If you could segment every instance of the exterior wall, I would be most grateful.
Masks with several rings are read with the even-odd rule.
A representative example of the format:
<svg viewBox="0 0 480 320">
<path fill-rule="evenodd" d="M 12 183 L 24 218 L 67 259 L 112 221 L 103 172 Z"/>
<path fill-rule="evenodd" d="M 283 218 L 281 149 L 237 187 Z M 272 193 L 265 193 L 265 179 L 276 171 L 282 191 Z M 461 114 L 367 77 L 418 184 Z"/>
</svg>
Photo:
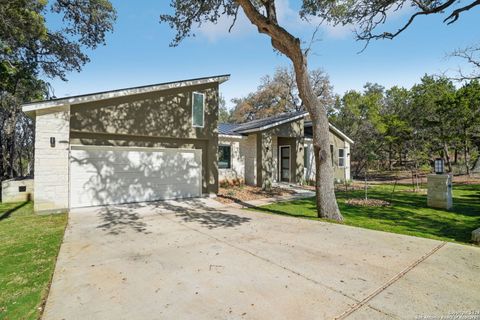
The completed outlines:
<svg viewBox="0 0 480 320">
<path fill-rule="evenodd" d="M 304 124 L 303 118 L 291 122 L 274 127 L 256 134 L 257 138 L 257 172 L 259 172 L 259 178 L 257 181 L 257 186 L 266 187 L 270 184 L 279 180 L 278 171 L 279 171 L 278 152 L 278 146 L 288 144 L 291 146 L 291 183 L 301 183 L 303 180 L 303 146 Z M 302 153 L 300 156 L 298 152 Z"/>
<path fill-rule="evenodd" d="M 69 147 L 70 117 L 70 106 L 66 106 L 45 112 L 37 112 L 35 120 L 35 136 L 34 187 L 35 191 L 34 196 L 34 208 L 35 212 L 44 211 L 54 212 L 67 210 L 69 206 Z M 50 144 L 50 137 L 55 137 L 55 145 L 53 148 Z"/>
<path fill-rule="evenodd" d="M 350 144 L 331 132 L 330 133 L 330 144 L 334 146 L 333 160 L 334 176 L 336 182 L 348 181 L 351 179 L 350 174 Z M 311 139 L 307 139 L 304 144 L 305 148 L 305 153 L 307 157 L 306 162 L 307 166 L 305 168 L 305 180 L 315 180 L 315 161 L 314 157 L 312 141 Z M 338 148 L 345 148 L 345 167 L 339 167 L 338 165 Z"/>
<path fill-rule="evenodd" d="M 86 103 L 72 106 L 70 123 L 72 142 L 76 144 L 97 144 L 131 146 L 147 146 L 181 148 L 202 148 L 202 192 L 206 194 L 214 194 L 218 192 L 218 123 L 218 83 L 197 86 L 174 88 L 169 90 L 128 96 L 124 97 Z M 206 93 L 204 116 L 204 127 L 193 127 L 192 122 L 192 92 Z"/>
<path fill-rule="evenodd" d="M 71 132 L 80 132 L 129 135 L 151 137 L 165 137 L 191 139 L 202 139 L 211 140 L 218 136 L 217 130 L 218 114 L 218 83 L 184 88 L 178 88 L 157 92 L 148 93 L 86 103 L 72 106 L 71 115 Z M 204 127 L 193 127 L 192 122 L 192 92 L 206 93 Z"/>
<path fill-rule="evenodd" d="M 246 148 L 241 148 L 240 145 L 245 143 L 241 140 L 246 140 L 246 138 L 225 137 L 221 137 L 219 140 L 219 146 L 226 145 L 231 147 L 231 169 L 223 169 L 219 168 L 219 181 L 221 182 L 224 180 L 239 180 L 243 182 L 245 181 L 245 168 Z"/>
<path fill-rule="evenodd" d="M 2 182 L 2 196 L 1 201 L 4 203 L 27 201 L 33 199 L 34 191 L 34 179 L 23 179 L 19 180 L 13 179 L 9 179 L 11 180 L 6 180 Z M 26 188 L 25 192 L 19 192 L 19 187 L 24 187 Z"/>
<path fill-rule="evenodd" d="M 247 138 L 242 140 L 240 144 L 240 148 L 245 155 L 245 172 L 244 170 L 245 178 L 245 183 L 249 185 L 256 185 L 257 181 L 257 137 L 255 134 L 247 135 Z"/>
</svg>

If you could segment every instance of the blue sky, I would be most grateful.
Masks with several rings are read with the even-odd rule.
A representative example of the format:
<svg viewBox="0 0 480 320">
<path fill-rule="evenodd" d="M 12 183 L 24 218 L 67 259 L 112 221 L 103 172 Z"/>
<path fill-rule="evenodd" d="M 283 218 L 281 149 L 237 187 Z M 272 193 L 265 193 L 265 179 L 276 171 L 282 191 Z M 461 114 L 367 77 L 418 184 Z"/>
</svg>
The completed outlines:
<svg viewBox="0 0 480 320">
<path fill-rule="evenodd" d="M 243 96 L 256 89 L 263 75 L 272 74 L 277 66 L 289 66 L 289 60 L 274 52 L 267 37 L 258 33 L 242 15 L 231 33 L 227 32 L 229 21 L 222 19 L 218 25 L 206 25 L 196 31 L 196 37 L 187 39 L 176 48 L 168 47 L 174 33 L 166 24 L 159 24 L 159 14 L 171 11 L 167 0 L 143 0 L 129 1 L 113 0 L 118 16 L 114 32 L 108 35 L 106 45 L 88 53 L 91 60 L 81 72 L 68 74 L 68 82 L 57 80 L 51 81 L 57 97 L 177 80 L 229 73 L 232 77 L 220 90 L 231 107 L 230 99 Z M 350 89 L 360 90 L 366 82 L 375 82 L 388 87 L 395 85 L 410 87 L 425 74 L 453 73 L 459 67 L 468 68 L 461 61 L 447 58 L 448 53 L 457 48 L 462 48 L 480 41 L 477 30 L 480 7 L 465 13 L 454 25 L 448 26 L 442 23 L 442 16 L 420 17 L 409 29 L 394 40 L 373 41 L 363 53 L 357 54 L 364 44 L 355 40 L 350 27 L 340 27 L 322 26 L 318 35 L 319 40 L 313 44 L 309 68 L 321 68 L 328 73 L 336 93 L 341 94 Z M 299 2 L 294 0 L 277 0 L 280 21 L 289 31 L 303 39 L 309 40 L 316 26 L 299 20 L 297 13 Z M 409 16 L 409 10 L 405 9 L 392 15 L 386 29 L 393 30 Z"/>
</svg>

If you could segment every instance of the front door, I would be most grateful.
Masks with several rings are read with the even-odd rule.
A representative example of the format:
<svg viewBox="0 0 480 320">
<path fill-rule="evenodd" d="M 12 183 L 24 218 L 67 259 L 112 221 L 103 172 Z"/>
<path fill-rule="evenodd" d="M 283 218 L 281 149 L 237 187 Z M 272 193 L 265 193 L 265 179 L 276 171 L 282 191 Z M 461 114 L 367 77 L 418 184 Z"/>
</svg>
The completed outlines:
<svg viewBox="0 0 480 320">
<path fill-rule="evenodd" d="M 290 182 L 290 171 L 291 173 L 290 166 L 290 146 L 280 146 L 280 181 L 285 182 Z"/>
</svg>

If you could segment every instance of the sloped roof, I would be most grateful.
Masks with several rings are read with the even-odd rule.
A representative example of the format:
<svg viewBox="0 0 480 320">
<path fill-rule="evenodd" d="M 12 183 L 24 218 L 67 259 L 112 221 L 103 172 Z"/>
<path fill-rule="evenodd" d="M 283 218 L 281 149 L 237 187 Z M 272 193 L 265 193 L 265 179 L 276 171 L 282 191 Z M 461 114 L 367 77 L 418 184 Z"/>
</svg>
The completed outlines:
<svg viewBox="0 0 480 320">
<path fill-rule="evenodd" d="M 308 114 L 304 111 L 295 112 L 283 113 L 273 116 L 265 118 L 255 120 L 251 121 L 238 125 L 238 127 L 234 129 L 235 132 L 240 134 L 245 133 L 255 132 L 256 131 L 260 131 L 286 123 L 298 119 L 302 118 Z"/>
<path fill-rule="evenodd" d="M 223 123 L 219 123 L 218 126 L 218 132 L 220 135 L 224 135 L 241 136 L 241 135 L 235 132 L 235 128 L 236 129 L 241 125 L 239 124 Z"/>
<path fill-rule="evenodd" d="M 265 130 L 269 128 L 273 127 L 298 119 L 305 117 L 309 113 L 302 111 L 294 112 L 284 113 L 269 117 L 261 119 L 255 120 L 240 124 L 222 123 L 218 123 L 218 131 L 220 135 L 226 135 L 240 137 L 249 133 Z M 341 131 L 330 123 L 329 124 L 329 130 L 335 133 L 346 141 L 352 144 L 355 142 L 351 139 Z M 305 127 L 307 128 L 312 126 L 312 121 L 305 121 Z M 311 137 L 306 132 L 306 137 Z"/>
<path fill-rule="evenodd" d="M 329 122 L 329 127 L 330 131 L 332 131 L 349 143 L 352 144 L 355 142 L 340 130 L 330 123 Z M 312 126 L 312 122 L 310 121 L 305 121 L 305 127 L 310 127 Z"/>
<path fill-rule="evenodd" d="M 210 83 L 223 83 L 229 79 L 230 75 L 218 75 L 215 76 L 191 79 L 169 82 L 160 83 L 149 85 L 119 89 L 80 95 L 66 97 L 47 100 L 29 103 L 23 105 L 22 108 L 24 112 L 32 112 L 38 110 L 47 109 L 67 105 L 71 105 L 88 102 L 108 99 L 132 95 L 178 88 L 200 85 Z"/>
</svg>

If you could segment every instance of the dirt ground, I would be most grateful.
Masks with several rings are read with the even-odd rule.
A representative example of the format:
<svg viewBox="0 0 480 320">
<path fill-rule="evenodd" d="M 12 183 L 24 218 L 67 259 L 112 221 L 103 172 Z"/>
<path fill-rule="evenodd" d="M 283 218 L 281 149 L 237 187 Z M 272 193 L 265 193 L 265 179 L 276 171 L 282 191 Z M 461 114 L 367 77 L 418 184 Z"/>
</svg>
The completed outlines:
<svg viewBox="0 0 480 320">
<path fill-rule="evenodd" d="M 217 196 L 216 200 L 222 203 L 229 203 L 249 201 L 254 200 L 274 197 L 290 195 L 295 194 L 295 192 L 291 190 L 281 189 L 283 188 L 274 187 L 269 191 L 263 191 L 260 187 L 245 185 L 240 186 L 221 187 Z"/>
</svg>

